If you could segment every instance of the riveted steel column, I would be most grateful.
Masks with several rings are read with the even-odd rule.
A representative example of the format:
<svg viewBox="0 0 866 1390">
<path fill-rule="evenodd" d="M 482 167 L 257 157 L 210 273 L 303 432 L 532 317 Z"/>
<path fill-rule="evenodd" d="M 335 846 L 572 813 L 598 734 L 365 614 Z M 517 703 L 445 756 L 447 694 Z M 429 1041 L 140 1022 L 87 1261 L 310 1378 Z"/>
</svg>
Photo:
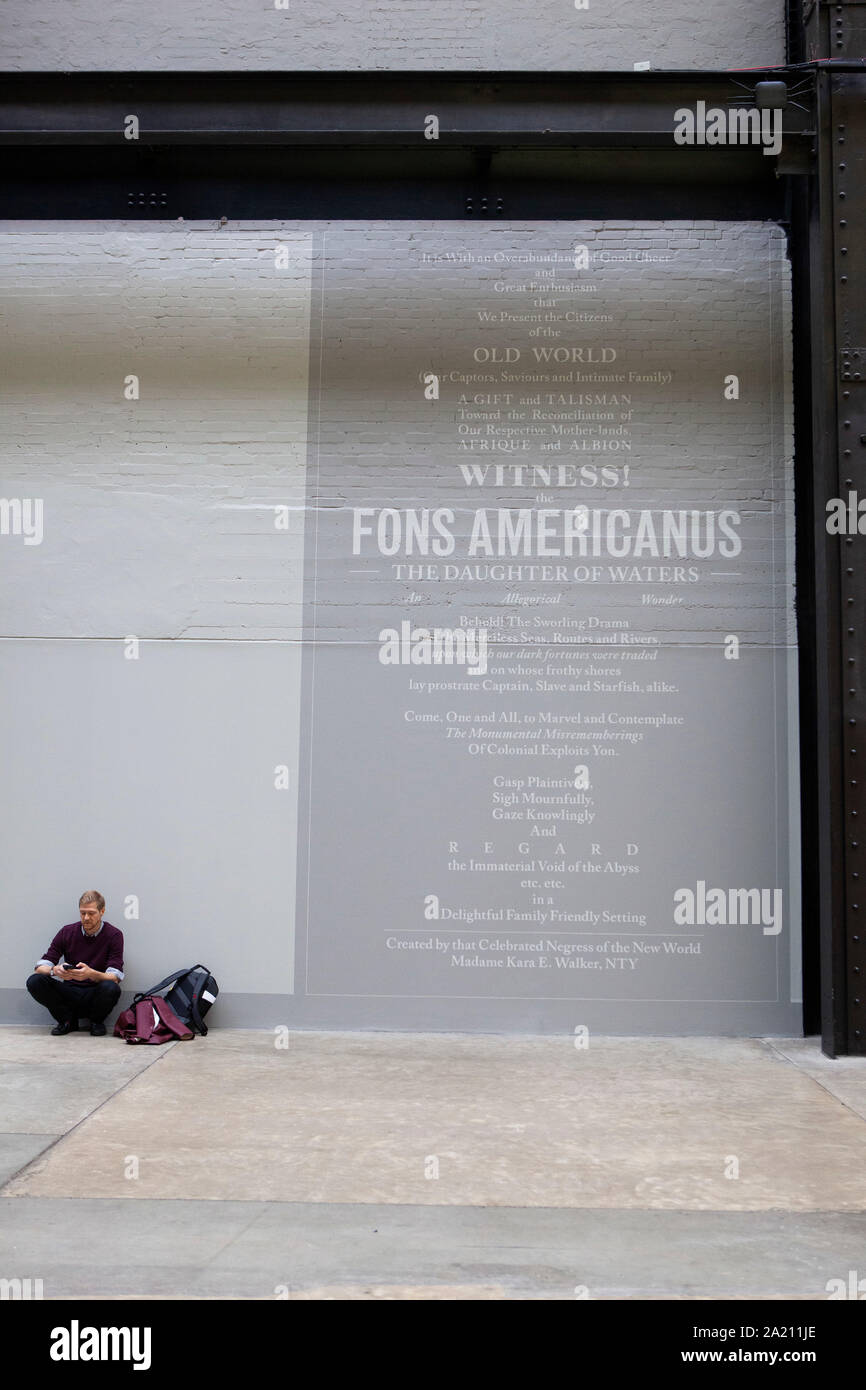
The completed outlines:
<svg viewBox="0 0 866 1390">
<path fill-rule="evenodd" d="M 866 236 L 866 156 L 864 152 L 866 76 L 828 74 L 824 80 L 829 87 L 831 143 L 835 155 L 832 180 L 834 200 L 833 235 L 834 294 L 832 304 L 836 326 L 838 496 L 866 498 Z M 866 597 L 865 536 L 845 536 L 840 565 L 840 623 L 843 633 L 841 731 L 843 745 L 845 896 L 845 1051 L 866 1054 L 866 922 L 866 743 Z"/>
<path fill-rule="evenodd" d="M 859 499 L 866 501 L 866 72 L 836 70 L 829 65 L 818 69 L 816 154 L 819 168 L 814 183 L 810 225 L 816 617 L 817 699 L 816 737 L 819 837 L 822 1046 L 828 1055 L 866 1054 L 866 562 L 866 536 L 857 529 Z M 811 60 L 847 60 L 853 67 L 866 47 L 866 5 L 819 0 L 805 6 L 807 57 Z M 827 505 L 835 498 L 849 503 L 847 529 L 840 534 L 827 533 Z"/>
</svg>

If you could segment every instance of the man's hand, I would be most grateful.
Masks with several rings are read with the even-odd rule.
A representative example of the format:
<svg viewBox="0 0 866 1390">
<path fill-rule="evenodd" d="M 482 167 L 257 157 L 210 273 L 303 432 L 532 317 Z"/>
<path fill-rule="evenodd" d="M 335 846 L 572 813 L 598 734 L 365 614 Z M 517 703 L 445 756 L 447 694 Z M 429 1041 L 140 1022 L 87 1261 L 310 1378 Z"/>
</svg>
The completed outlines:
<svg viewBox="0 0 866 1390">
<path fill-rule="evenodd" d="M 70 977 L 67 967 L 58 964 L 50 968 L 47 973 L 53 977 L 62 981 Z"/>
<path fill-rule="evenodd" d="M 96 971 L 91 967 L 80 961 L 74 968 L 67 968 L 65 972 L 64 978 L 78 981 L 97 980 L 103 979 L 101 973 Z"/>
</svg>

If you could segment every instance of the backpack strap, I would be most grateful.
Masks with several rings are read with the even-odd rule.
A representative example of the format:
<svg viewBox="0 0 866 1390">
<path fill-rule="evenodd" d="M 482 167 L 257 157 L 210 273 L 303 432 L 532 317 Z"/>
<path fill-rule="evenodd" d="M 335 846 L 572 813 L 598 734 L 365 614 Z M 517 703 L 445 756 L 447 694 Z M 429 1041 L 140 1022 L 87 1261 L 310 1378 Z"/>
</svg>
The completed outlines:
<svg viewBox="0 0 866 1390">
<path fill-rule="evenodd" d="M 199 993 L 194 991 L 192 995 L 190 1007 L 192 1019 L 194 1026 L 202 1036 L 206 1036 L 209 1031 L 201 1015 L 199 1003 Z"/>
<path fill-rule="evenodd" d="M 168 985 L 174 983 L 181 978 L 197 967 L 192 967 L 179 970 L 173 973 L 164 979 L 158 984 L 146 991 L 134 996 L 134 1002 L 159 992 Z"/>
<path fill-rule="evenodd" d="M 191 1013 L 194 1026 L 202 1036 L 206 1036 L 208 1032 L 208 1028 L 203 1019 L 200 1011 L 199 1000 L 201 989 L 197 992 L 193 992 L 191 1000 Z M 192 969 L 200 969 L 206 972 L 202 989 L 210 976 L 209 968 L 199 963 Z"/>
</svg>

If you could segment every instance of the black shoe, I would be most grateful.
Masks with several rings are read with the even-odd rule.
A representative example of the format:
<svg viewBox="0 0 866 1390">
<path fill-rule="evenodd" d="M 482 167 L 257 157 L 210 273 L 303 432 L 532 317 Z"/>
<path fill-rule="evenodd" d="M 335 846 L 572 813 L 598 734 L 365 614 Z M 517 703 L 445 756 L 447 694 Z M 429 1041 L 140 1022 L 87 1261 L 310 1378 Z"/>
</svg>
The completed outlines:
<svg viewBox="0 0 866 1390">
<path fill-rule="evenodd" d="M 69 1021 L 59 1022 L 51 1031 L 51 1036 L 63 1036 L 74 1031 L 78 1031 L 79 1026 L 77 1020 L 67 1020 Z"/>
<path fill-rule="evenodd" d="M 106 1028 L 103 1022 L 91 1021 L 90 1026 L 90 1032 L 91 1036 L 104 1036 L 106 1033 Z"/>
</svg>

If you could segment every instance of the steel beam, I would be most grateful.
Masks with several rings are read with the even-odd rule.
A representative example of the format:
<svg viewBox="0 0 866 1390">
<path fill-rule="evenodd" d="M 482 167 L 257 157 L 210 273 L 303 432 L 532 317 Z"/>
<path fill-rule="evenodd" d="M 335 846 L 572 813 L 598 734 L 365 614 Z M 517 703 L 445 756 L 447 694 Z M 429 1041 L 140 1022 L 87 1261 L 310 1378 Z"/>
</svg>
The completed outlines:
<svg viewBox="0 0 866 1390">
<path fill-rule="evenodd" d="M 782 173 L 809 170 L 813 142 L 812 71 L 777 69 L 730 73 L 429 73 L 10 73 L 0 79 L 0 216 L 20 218 L 385 217 L 677 217 L 687 188 L 689 217 L 782 218 L 785 202 Z M 674 141 L 675 112 L 684 106 L 753 107 L 759 80 L 788 79 L 794 99 L 784 112 L 784 158 L 767 157 L 755 146 L 682 146 Z M 439 122 L 435 138 L 428 138 L 431 115 Z"/>
<path fill-rule="evenodd" d="M 263 145 L 415 148 L 431 152 L 470 145 L 594 148 L 671 148 L 675 110 L 702 100 L 713 106 L 754 105 L 754 87 L 761 79 L 785 78 L 785 69 L 734 72 L 558 73 L 446 74 L 426 72 L 302 73 L 5 73 L 0 76 L 0 143 L 8 145 L 128 145 L 127 117 L 137 117 L 140 142 L 155 145 Z M 785 140 L 790 145 L 811 137 L 810 112 L 792 104 L 784 112 Z M 430 138 L 428 119 L 432 114 L 438 122 L 436 137 Z M 803 73 L 793 73 L 792 80 L 803 85 Z"/>
</svg>

